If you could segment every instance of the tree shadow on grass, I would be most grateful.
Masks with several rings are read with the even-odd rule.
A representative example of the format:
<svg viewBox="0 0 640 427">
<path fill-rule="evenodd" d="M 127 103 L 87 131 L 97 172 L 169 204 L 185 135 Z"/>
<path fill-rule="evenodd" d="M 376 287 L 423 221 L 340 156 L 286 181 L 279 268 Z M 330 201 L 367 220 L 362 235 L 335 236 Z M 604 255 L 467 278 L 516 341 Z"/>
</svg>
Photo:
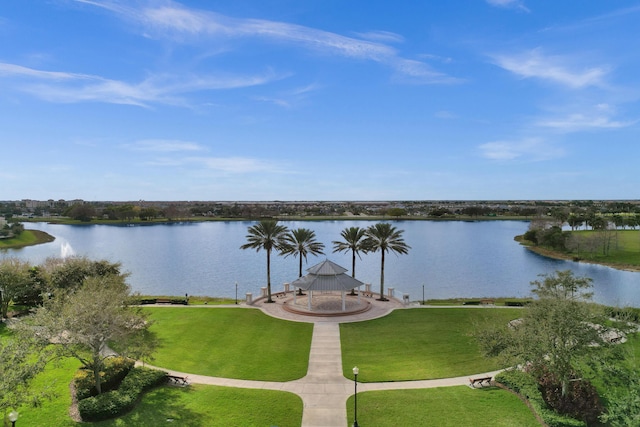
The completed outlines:
<svg viewBox="0 0 640 427">
<path fill-rule="evenodd" d="M 183 387 L 163 386 L 152 390 L 145 394 L 133 410 L 127 414 L 117 419 L 94 423 L 91 425 L 103 427 L 115 426 L 140 427 L 167 425 L 174 425 L 198 427 L 209 424 L 206 414 L 196 412 L 188 407 L 188 402 L 192 399 L 187 396 L 198 391 L 190 387 Z"/>
</svg>

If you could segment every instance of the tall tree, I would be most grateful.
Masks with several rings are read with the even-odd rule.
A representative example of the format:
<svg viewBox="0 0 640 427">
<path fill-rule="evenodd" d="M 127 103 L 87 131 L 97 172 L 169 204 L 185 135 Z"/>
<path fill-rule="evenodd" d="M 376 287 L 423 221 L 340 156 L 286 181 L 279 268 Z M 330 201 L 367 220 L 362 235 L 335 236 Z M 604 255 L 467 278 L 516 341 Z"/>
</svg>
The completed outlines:
<svg viewBox="0 0 640 427">
<path fill-rule="evenodd" d="M 302 228 L 289 231 L 285 236 L 286 245 L 282 248 L 282 254 L 286 257 L 292 254 L 295 258 L 299 256 L 299 277 L 302 277 L 303 258 L 306 263 L 308 254 L 315 255 L 323 254 L 324 244 L 320 242 L 317 242 L 315 232 L 309 229 Z M 302 294 L 302 289 L 299 289 L 299 293 Z"/>
<path fill-rule="evenodd" d="M 267 257 L 267 283 L 268 303 L 273 303 L 271 292 L 270 270 L 271 254 L 273 250 L 280 252 L 286 247 L 287 243 L 285 239 L 288 231 L 287 227 L 278 224 L 277 220 L 261 220 L 259 223 L 248 228 L 248 234 L 245 236 L 248 242 L 240 247 L 242 249 L 255 249 L 256 251 L 265 250 Z"/>
<path fill-rule="evenodd" d="M 342 230 L 341 233 L 342 241 L 333 241 L 334 249 L 333 247 L 333 252 L 347 252 L 351 251 L 352 257 L 352 277 L 355 278 L 356 255 L 360 258 L 360 252 L 364 253 L 366 249 L 364 245 L 365 229 L 358 227 L 349 227 Z M 355 290 L 352 289 L 351 294 L 355 294 Z"/>
<path fill-rule="evenodd" d="M 83 281 L 83 285 L 74 290 L 59 290 L 51 299 L 45 300 L 43 307 L 39 308 L 33 318 L 33 323 L 37 328 L 38 334 L 44 341 L 61 344 L 55 347 L 61 355 L 73 357 L 79 360 L 85 368 L 93 371 L 97 393 L 102 393 L 100 372 L 104 369 L 104 361 L 114 354 L 108 350 L 108 345 L 117 345 L 120 355 L 127 356 L 134 348 L 129 346 L 142 342 L 133 338 L 145 334 L 149 326 L 146 316 L 138 305 L 132 305 L 132 297 L 124 275 L 90 276 Z"/>
<path fill-rule="evenodd" d="M 397 254 L 407 254 L 410 246 L 406 244 L 402 236 L 404 230 L 400 230 L 388 223 L 377 223 L 367 228 L 365 234 L 366 236 L 363 244 L 365 248 L 365 252 L 381 252 L 380 294 L 379 300 L 383 301 L 387 301 L 384 295 L 384 277 L 385 255 L 388 252 L 393 252 Z"/>
<path fill-rule="evenodd" d="M 544 280 L 531 282 L 532 292 L 539 297 L 523 311 L 523 317 L 517 322 L 512 322 L 510 327 L 488 328 L 475 332 L 480 346 L 487 356 L 499 356 L 507 366 L 527 366 L 526 370 L 538 383 L 546 402 L 557 411 L 575 416 L 580 415 L 590 403 L 590 394 L 596 390 L 588 383 L 589 372 L 586 366 L 600 363 L 608 354 L 602 349 L 611 345 L 604 339 L 605 333 L 608 329 L 607 320 L 600 310 L 587 302 L 592 294 L 582 291 L 591 287 L 591 279 L 576 277 L 569 271 L 559 271 L 552 275 L 545 275 Z M 582 408 L 575 413 L 574 408 Z M 599 415 L 595 412 L 591 417 Z"/>
<path fill-rule="evenodd" d="M 28 288 L 31 281 L 29 271 L 31 267 L 28 263 L 14 258 L 11 258 L 0 261 L 0 319 L 7 317 L 9 304 L 24 292 Z"/>
</svg>

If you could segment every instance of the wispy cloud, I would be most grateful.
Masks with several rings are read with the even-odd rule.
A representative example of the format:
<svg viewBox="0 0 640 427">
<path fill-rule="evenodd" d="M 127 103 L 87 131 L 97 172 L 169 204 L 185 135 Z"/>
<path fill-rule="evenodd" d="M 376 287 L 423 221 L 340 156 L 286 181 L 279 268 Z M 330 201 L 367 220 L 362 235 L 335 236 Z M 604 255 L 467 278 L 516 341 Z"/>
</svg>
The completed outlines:
<svg viewBox="0 0 640 427">
<path fill-rule="evenodd" d="M 143 140 L 135 142 L 134 143 L 125 145 L 126 148 L 136 151 L 159 152 L 172 152 L 195 151 L 201 151 L 206 149 L 206 148 L 196 143 L 187 141 L 175 140 L 164 140 L 152 139 L 150 140 Z"/>
<path fill-rule="evenodd" d="M 405 74 L 412 83 L 436 84 L 441 83 L 451 83 L 457 80 L 433 69 L 425 63 L 401 56 L 397 50 L 387 43 L 399 43 L 403 41 L 401 36 L 391 32 L 375 31 L 359 34 L 360 38 L 350 37 L 323 30 L 290 23 L 257 19 L 246 19 L 234 18 L 210 11 L 189 8 L 179 3 L 167 0 L 161 3 L 135 7 L 136 2 L 132 3 L 114 0 L 75 0 L 79 2 L 94 5 L 111 11 L 137 24 L 146 36 L 169 39 L 176 42 L 200 42 L 204 39 L 217 42 L 228 39 L 255 39 L 280 43 L 287 43 L 305 50 L 355 59 L 373 61 L 389 66 L 398 73 Z"/>
<path fill-rule="evenodd" d="M 290 173 L 295 173 L 289 168 L 288 168 L 281 163 L 263 159 L 239 156 L 221 157 L 206 156 L 198 157 L 189 156 L 185 157 L 167 157 L 155 159 L 144 163 L 149 166 L 170 167 L 187 167 L 192 171 L 198 170 L 228 174 L 277 173 L 275 174 Z"/>
<path fill-rule="evenodd" d="M 556 55 L 545 55 L 540 47 L 519 54 L 511 55 L 495 55 L 493 59 L 496 65 L 523 78 L 534 78 L 551 81 L 574 89 L 578 89 L 590 86 L 599 86 L 604 85 L 604 79 L 610 68 L 606 66 L 589 66 L 587 67 L 576 64 L 568 57 Z"/>
<path fill-rule="evenodd" d="M 530 11 L 525 5 L 523 0 L 485 0 L 490 5 L 496 7 L 517 9 L 528 13 Z"/>
<path fill-rule="evenodd" d="M 563 115 L 559 117 L 541 119 L 536 124 L 537 126 L 549 128 L 562 132 L 575 132 L 588 130 L 607 129 L 617 129 L 631 126 L 639 122 L 636 120 L 631 120 L 623 121 L 615 119 L 616 109 L 608 104 L 599 104 L 594 107 L 588 108 L 581 112 L 575 112 Z"/>
<path fill-rule="evenodd" d="M 248 76 L 228 75 L 215 76 L 183 75 L 179 76 L 167 75 L 153 75 L 137 83 L 132 83 L 104 78 L 100 76 L 54 71 L 39 70 L 14 64 L 0 63 L 0 77 L 13 78 L 11 87 L 48 101 L 64 103 L 85 102 L 99 102 L 134 105 L 147 107 L 157 103 L 175 105 L 187 105 L 186 101 L 180 96 L 193 92 L 204 90 L 219 90 L 239 88 L 260 85 L 283 78 L 270 70 L 261 75 Z"/>
<path fill-rule="evenodd" d="M 482 144 L 478 147 L 481 156 L 491 160 L 504 161 L 514 160 L 537 161 L 549 160 L 555 158 L 562 157 L 565 153 L 563 149 L 552 144 L 540 138 L 529 138 L 516 141 L 495 141 Z"/>
</svg>

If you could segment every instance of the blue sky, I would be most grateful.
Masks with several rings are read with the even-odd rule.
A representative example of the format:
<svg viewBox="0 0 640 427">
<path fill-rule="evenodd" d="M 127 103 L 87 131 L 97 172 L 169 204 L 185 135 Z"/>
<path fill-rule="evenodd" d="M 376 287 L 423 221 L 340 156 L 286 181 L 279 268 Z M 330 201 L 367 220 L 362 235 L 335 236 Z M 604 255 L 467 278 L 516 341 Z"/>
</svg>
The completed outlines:
<svg viewBox="0 0 640 427">
<path fill-rule="evenodd" d="M 640 2 L 496 0 L 439 1 L 323 0 L 140 0 L 4 0 L 0 6 L 0 199 L 171 200 L 322 200 L 639 199 L 640 119 Z"/>
</svg>

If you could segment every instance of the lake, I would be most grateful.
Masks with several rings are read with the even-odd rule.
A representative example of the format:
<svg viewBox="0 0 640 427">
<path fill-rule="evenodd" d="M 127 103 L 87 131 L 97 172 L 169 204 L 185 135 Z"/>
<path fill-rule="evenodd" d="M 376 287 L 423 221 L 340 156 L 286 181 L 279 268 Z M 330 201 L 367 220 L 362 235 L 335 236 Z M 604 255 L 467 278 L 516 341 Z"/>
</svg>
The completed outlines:
<svg viewBox="0 0 640 427">
<path fill-rule="evenodd" d="M 577 275 L 591 277 L 594 281 L 594 300 L 602 304 L 640 307 L 640 273 L 621 271 L 602 266 L 549 259 L 530 252 L 512 239 L 527 230 L 528 221 L 389 221 L 404 232 L 404 239 L 412 248 L 407 255 L 387 254 L 385 265 L 385 289 L 393 286 L 397 298 L 407 293 L 413 302 L 424 298 L 483 297 L 524 297 L 530 295 L 530 282 L 538 279 L 539 274 L 570 269 Z M 243 299 L 248 291 L 259 297 L 261 287 L 266 285 L 266 253 L 239 249 L 246 241 L 247 228 L 255 223 L 248 221 L 232 221 L 124 226 L 102 225 L 58 225 L 42 223 L 26 224 L 27 228 L 42 230 L 56 237 L 55 242 L 19 249 L 0 251 L 0 258 L 17 257 L 37 264 L 52 256 L 75 255 L 121 262 L 124 270 L 130 273 L 129 282 L 134 290 L 147 295 L 202 295 L 234 298 L 237 286 L 239 299 Z M 350 220 L 346 221 L 281 221 L 291 229 L 305 227 L 314 230 L 318 241 L 325 244 L 325 256 L 308 258 L 305 269 L 327 258 L 351 271 L 351 254 L 332 253 L 332 241 L 340 239 L 340 231 L 351 226 L 367 227 L 375 222 Z M 272 292 L 282 290 L 284 282 L 290 282 L 298 278 L 298 258 L 272 256 Z M 356 260 L 356 277 L 364 283 L 371 283 L 373 291 L 379 291 L 380 253 L 367 254 Z"/>
</svg>

